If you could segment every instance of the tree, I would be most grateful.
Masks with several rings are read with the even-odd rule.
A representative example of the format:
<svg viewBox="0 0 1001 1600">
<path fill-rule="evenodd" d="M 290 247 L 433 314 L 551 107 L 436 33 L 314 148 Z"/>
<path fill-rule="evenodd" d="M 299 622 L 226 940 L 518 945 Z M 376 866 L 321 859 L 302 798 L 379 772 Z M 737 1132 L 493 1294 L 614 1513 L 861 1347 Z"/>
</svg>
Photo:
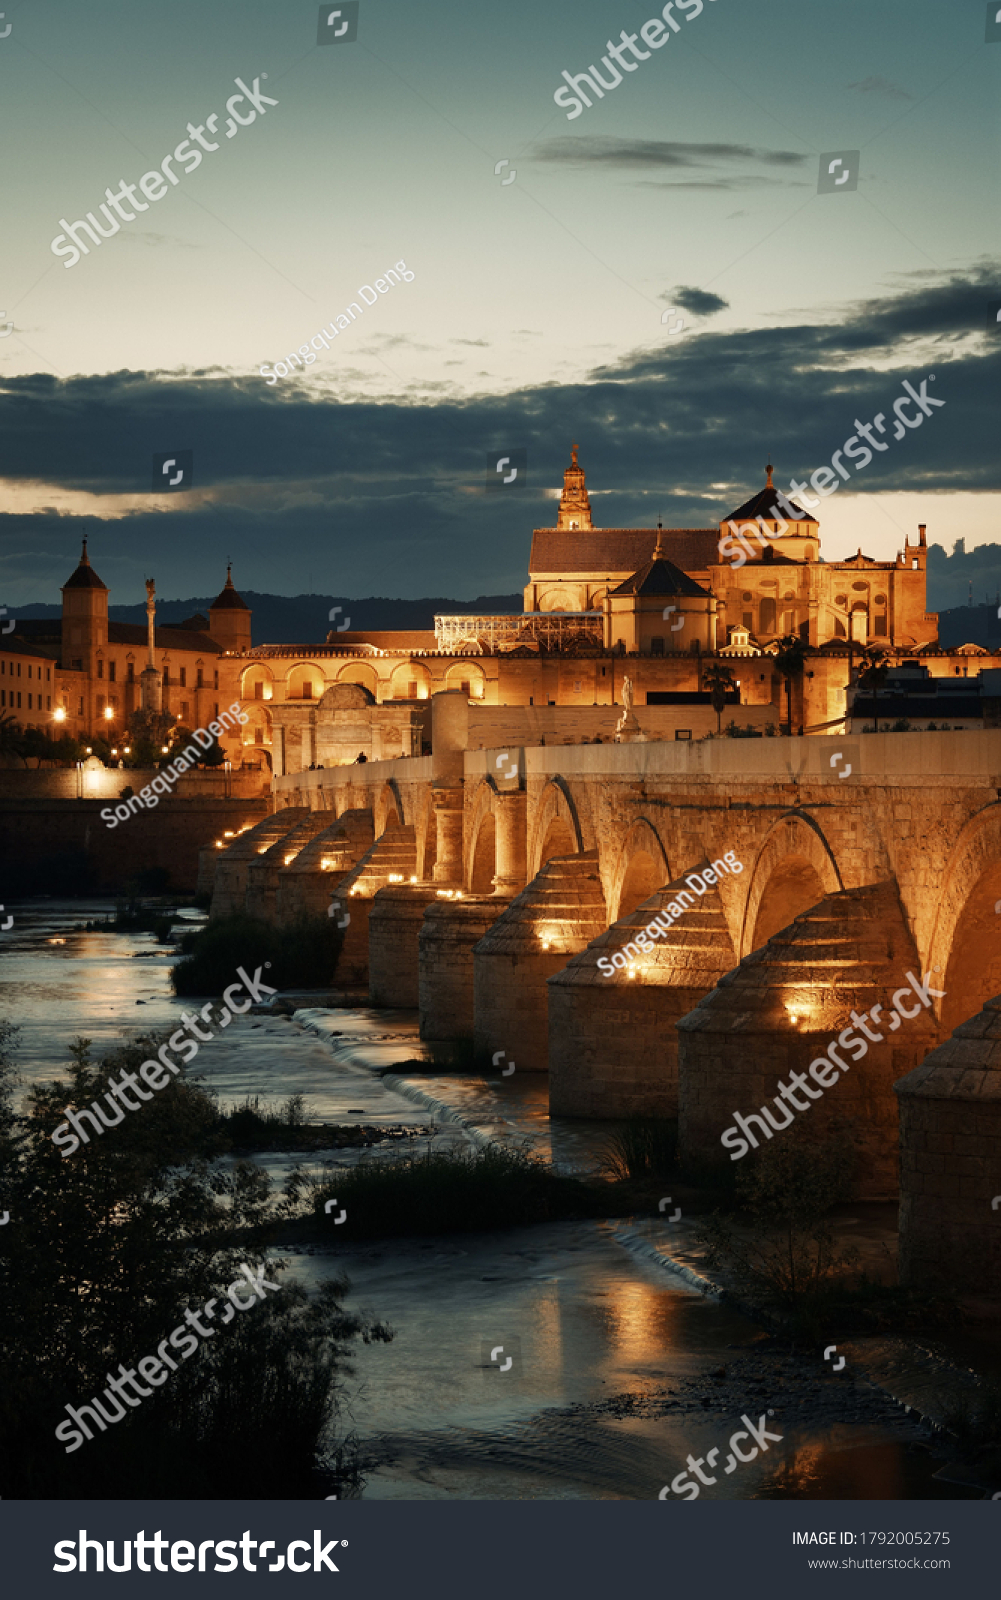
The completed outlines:
<svg viewBox="0 0 1001 1600">
<path fill-rule="evenodd" d="M 0 1342 L 5 1380 L 0 1387 L 0 1495 L 7 1498 L 321 1497 L 336 1487 L 344 1448 L 331 1439 L 338 1371 L 353 1340 L 388 1340 L 389 1330 L 343 1309 L 344 1280 L 328 1282 L 315 1297 L 281 1279 L 282 1264 L 265 1259 L 264 1248 L 276 1221 L 291 1214 L 290 1202 L 272 1203 L 267 1172 L 249 1163 L 218 1164 L 230 1145 L 211 1093 L 182 1073 L 107 1131 L 65 1157 L 51 1139 L 67 1107 L 80 1109 L 106 1093 L 114 1071 L 135 1073 L 145 1058 L 154 1059 L 161 1039 L 147 1035 L 94 1065 L 86 1039 L 75 1042 L 67 1081 L 34 1087 L 24 1115 L 11 1114 L 13 1085 L 0 1057 L 0 1197 L 11 1218 L 0 1234 Z M 66 1406 L 89 1405 L 122 1363 L 131 1368 L 215 1299 L 214 1331 L 125 1417 L 68 1453 L 54 1429 L 67 1420 Z M 226 1287 L 239 1277 L 244 1262 L 280 1285 L 225 1326 Z"/>
<path fill-rule="evenodd" d="M 871 692 L 873 697 L 874 711 L 874 731 L 878 733 L 878 692 L 885 684 L 889 669 L 889 653 L 881 647 L 870 647 L 864 653 L 864 665 L 859 669 L 858 686 Z"/>
<path fill-rule="evenodd" d="M 711 703 L 717 715 L 717 732 L 719 735 L 721 724 L 721 715 L 727 703 L 727 695 L 735 687 L 732 670 L 728 667 L 712 662 L 705 670 L 703 681 L 710 691 Z"/>
<path fill-rule="evenodd" d="M 175 728 L 176 720 L 170 713 L 140 709 L 133 712 L 128 719 L 125 742 L 130 746 L 131 754 L 126 760 L 126 766 L 148 768 L 165 764 L 169 757 L 164 754 L 163 746 L 168 746 Z"/>
<path fill-rule="evenodd" d="M 807 647 L 802 639 L 794 635 L 786 635 L 779 642 L 779 648 L 775 658 L 776 669 L 785 677 L 787 702 L 787 735 L 792 737 L 792 681 L 794 677 L 801 677 L 803 673 Z"/>
</svg>

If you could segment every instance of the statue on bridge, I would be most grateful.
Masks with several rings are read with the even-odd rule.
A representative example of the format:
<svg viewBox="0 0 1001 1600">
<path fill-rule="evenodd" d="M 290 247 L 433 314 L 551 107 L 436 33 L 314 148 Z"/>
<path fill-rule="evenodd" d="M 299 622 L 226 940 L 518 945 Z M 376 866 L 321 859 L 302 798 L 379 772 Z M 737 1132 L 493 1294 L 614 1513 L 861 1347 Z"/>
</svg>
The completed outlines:
<svg viewBox="0 0 1001 1600">
<path fill-rule="evenodd" d="M 623 711 L 617 724 L 614 738 L 616 742 L 646 742 L 647 737 L 641 729 L 633 710 L 634 700 L 634 687 L 631 679 L 627 676 L 623 679 L 622 690 Z"/>
</svg>

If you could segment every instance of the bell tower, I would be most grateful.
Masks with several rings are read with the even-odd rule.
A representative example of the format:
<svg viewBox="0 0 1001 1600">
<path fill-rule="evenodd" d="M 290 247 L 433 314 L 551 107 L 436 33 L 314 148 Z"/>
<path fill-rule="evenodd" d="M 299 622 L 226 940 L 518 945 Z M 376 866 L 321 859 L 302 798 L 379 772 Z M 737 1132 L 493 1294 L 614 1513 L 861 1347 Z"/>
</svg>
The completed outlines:
<svg viewBox="0 0 1001 1600">
<path fill-rule="evenodd" d="M 227 565 L 227 578 L 223 589 L 209 609 L 210 629 L 211 636 L 228 652 L 242 652 L 251 649 L 251 610 L 235 589 L 231 575 L 231 565 Z"/>
<path fill-rule="evenodd" d="M 61 656 L 64 665 L 72 670 L 74 661 L 80 662 L 80 669 L 93 677 L 96 673 L 97 652 L 106 649 L 108 641 L 108 590 L 90 565 L 85 537 L 79 564 L 62 588 Z"/>
<path fill-rule="evenodd" d="M 564 486 L 560 501 L 556 526 L 558 530 L 591 530 L 593 526 L 590 505 L 586 489 L 584 470 L 578 466 L 577 445 L 572 445 L 572 465 L 564 471 Z"/>
</svg>

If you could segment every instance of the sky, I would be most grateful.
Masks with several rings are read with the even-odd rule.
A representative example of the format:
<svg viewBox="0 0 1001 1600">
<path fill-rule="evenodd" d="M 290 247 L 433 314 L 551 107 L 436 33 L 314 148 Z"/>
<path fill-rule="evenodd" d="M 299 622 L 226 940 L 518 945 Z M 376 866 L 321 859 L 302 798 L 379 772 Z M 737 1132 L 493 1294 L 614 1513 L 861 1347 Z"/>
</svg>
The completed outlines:
<svg viewBox="0 0 1001 1600">
<path fill-rule="evenodd" d="M 351 5 L 179 0 L 168 11 L 115 0 L 8 0 L 0 38 L 0 125 L 5 153 L 0 315 L 0 604 L 55 601 L 87 534 L 92 561 L 119 604 L 141 599 L 147 574 L 164 596 L 214 592 L 231 557 L 238 587 L 273 592 L 470 598 L 523 586 L 532 527 L 550 524 L 572 441 L 577 440 L 598 526 L 711 526 L 760 487 L 769 457 L 780 487 L 809 477 L 878 413 L 889 444 L 820 506 L 822 554 L 891 557 L 924 521 L 931 541 L 970 548 L 999 539 L 998 386 L 1001 333 L 989 320 L 1001 299 L 998 181 L 1001 40 L 986 42 L 984 0 L 683 0 L 658 49 L 622 49 L 619 75 L 601 64 L 609 45 L 662 13 L 647 0 L 512 0 L 502 9 L 438 0 L 360 0 L 346 39 L 318 45 L 316 31 L 351 23 Z M 107 199 L 162 165 L 178 178 L 75 261 L 63 229 Z M 593 63 L 611 88 L 570 119 L 553 94 Z M 894 406 L 905 382 L 945 403 L 893 439 Z M 153 463 L 192 452 L 191 488 L 152 493 Z M 522 449 L 528 462 L 513 486 L 488 493 L 487 463 Z M 317 359 L 269 383 L 278 362 L 304 345 Z M 850 182 L 818 194 L 818 173 L 834 157 Z"/>
</svg>

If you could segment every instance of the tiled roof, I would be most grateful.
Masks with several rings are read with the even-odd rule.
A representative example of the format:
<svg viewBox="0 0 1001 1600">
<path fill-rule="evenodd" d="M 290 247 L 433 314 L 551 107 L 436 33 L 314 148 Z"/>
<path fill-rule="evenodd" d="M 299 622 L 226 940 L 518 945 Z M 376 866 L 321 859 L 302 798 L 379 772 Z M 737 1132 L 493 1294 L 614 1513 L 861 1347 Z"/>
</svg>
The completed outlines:
<svg viewBox="0 0 1001 1600">
<path fill-rule="evenodd" d="M 753 520 L 760 515 L 765 521 L 790 520 L 787 514 L 776 499 L 776 490 L 771 487 L 764 487 L 739 508 L 731 512 L 727 520 Z M 789 501 L 799 521 L 819 526 L 814 518 L 793 501 Z"/>
<path fill-rule="evenodd" d="M 684 572 L 703 571 L 718 561 L 719 528 L 687 529 L 634 529 L 575 530 L 534 529 L 529 565 L 530 574 L 567 575 L 589 573 L 629 576 L 651 560 L 660 531 L 666 557 Z"/>
<path fill-rule="evenodd" d="M 672 562 L 662 558 L 649 561 L 627 580 L 609 592 L 614 595 L 662 596 L 679 595 L 708 597 L 708 592 Z"/>
<path fill-rule="evenodd" d="M 186 632 L 182 629 L 160 627 L 155 629 L 155 648 L 176 651 L 188 651 L 200 654 L 224 654 L 225 647 L 204 633 Z M 147 626 L 140 624 L 133 624 L 108 621 L 108 643 L 145 647 L 147 643 Z"/>
</svg>

